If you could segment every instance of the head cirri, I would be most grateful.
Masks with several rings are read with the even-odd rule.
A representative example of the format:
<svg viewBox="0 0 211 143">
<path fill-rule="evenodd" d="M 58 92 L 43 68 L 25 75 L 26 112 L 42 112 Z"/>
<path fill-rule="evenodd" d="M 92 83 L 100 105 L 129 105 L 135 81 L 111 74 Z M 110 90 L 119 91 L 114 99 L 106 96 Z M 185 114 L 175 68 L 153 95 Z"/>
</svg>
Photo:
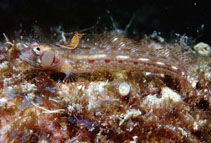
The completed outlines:
<svg viewBox="0 0 211 143">
<path fill-rule="evenodd" d="M 53 50 L 52 47 L 46 45 L 42 45 L 35 42 L 34 42 L 26 48 L 22 50 L 21 49 L 21 53 L 20 58 L 29 63 L 30 65 L 45 68 L 55 68 L 63 64 L 63 59 L 56 54 Z"/>
</svg>

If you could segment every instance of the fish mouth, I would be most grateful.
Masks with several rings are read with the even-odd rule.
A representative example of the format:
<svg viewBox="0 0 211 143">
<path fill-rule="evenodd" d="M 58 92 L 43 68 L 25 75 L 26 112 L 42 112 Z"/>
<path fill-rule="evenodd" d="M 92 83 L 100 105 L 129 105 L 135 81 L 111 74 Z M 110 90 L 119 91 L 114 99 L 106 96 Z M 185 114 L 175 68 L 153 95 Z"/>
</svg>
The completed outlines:
<svg viewBox="0 0 211 143">
<path fill-rule="evenodd" d="M 39 66 L 39 64 L 33 60 L 30 59 L 22 53 L 21 53 L 19 57 L 21 58 L 19 59 L 21 59 L 29 64 L 33 66 Z"/>
</svg>

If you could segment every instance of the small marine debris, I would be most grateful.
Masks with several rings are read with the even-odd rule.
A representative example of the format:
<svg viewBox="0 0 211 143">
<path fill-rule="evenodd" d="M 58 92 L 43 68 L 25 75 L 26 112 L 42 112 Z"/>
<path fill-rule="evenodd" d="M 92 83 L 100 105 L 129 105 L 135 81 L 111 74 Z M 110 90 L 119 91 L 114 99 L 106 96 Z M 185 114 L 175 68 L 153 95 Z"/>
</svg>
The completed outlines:
<svg viewBox="0 0 211 143">
<path fill-rule="evenodd" d="M 203 42 L 199 42 L 201 43 L 198 43 L 192 48 L 197 51 L 197 53 L 201 54 L 199 55 L 207 56 L 211 53 L 211 49 L 209 45 Z"/>
<path fill-rule="evenodd" d="M 78 45 L 80 41 L 80 40 L 84 34 L 81 34 L 77 33 L 72 37 L 70 45 L 64 46 L 66 45 L 59 45 L 61 44 L 57 45 L 62 48 L 71 49 L 75 49 Z M 63 39 L 66 39 L 64 35 L 65 34 L 62 35 Z"/>
<path fill-rule="evenodd" d="M 130 109 L 130 111 L 129 109 L 125 115 L 124 115 L 122 120 L 120 121 L 119 125 L 120 127 L 123 123 L 131 118 L 135 118 L 142 114 L 143 113 L 139 110 L 134 109 Z"/>
<path fill-rule="evenodd" d="M 129 94 L 130 92 L 130 86 L 127 82 L 123 82 L 119 85 L 119 89 L 118 90 L 121 96 L 125 96 Z"/>
<path fill-rule="evenodd" d="M 4 98 L 0 98 L 0 107 L 4 106 L 6 104 L 8 99 Z"/>
<path fill-rule="evenodd" d="M 150 109 L 151 111 L 152 107 L 155 108 L 159 108 L 165 105 L 164 103 L 168 103 L 170 101 L 173 103 L 181 102 L 182 100 L 181 101 L 181 96 L 171 89 L 167 87 L 163 87 L 162 89 L 161 87 L 161 97 L 159 98 L 155 95 L 157 94 L 152 95 L 148 95 L 143 101 L 143 102 L 140 106 L 145 108 L 146 110 L 146 107 Z"/>
</svg>

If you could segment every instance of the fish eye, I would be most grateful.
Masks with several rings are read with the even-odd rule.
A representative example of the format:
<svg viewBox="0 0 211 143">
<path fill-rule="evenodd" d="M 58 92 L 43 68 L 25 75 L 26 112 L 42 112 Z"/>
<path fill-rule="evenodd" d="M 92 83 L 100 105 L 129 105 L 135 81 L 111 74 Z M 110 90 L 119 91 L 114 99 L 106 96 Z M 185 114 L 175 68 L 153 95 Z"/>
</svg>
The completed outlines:
<svg viewBox="0 0 211 143">
<path fill-rule="evenodd" d="M 37 47 L 33 47 L 32 49 L 35 54 L 35 55 L 40 56 L 41 54 L 41 48 L 36 46 Z"/>
</svg>

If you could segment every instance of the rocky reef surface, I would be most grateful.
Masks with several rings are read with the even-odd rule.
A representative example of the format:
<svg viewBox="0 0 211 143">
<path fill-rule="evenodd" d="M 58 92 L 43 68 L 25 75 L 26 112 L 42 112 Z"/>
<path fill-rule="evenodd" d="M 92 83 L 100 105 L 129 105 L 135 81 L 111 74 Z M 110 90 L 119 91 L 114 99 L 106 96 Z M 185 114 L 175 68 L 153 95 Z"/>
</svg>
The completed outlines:
<svg viewBox="0 0 211 143">
<path fill-rule="evenodd" d="M 192 60 L 192 64 L 188 72 L 188 80 L 196 94 L 192 94 L 192 89 L 185 97 L 181 94 L 178 80 L 166 75 L 141 71 L 133 71 L 127 70 L 115 72 L 107 71 L 94 72 L 77 75 L 77 79 L 72 79 L 66 80 L 64 73 L 56 73 L 52 71 L 35 68 L 19 58 L 19 51 L 13 46 L 4 45 L 3 41 L 0 45 L 0 143 L 13 142 L 29 143 L 27 142 L 50 143 L 75 143 L 80 142 L 113 143 L 117 142 L 121 143 L 156 142 L 185 142 L 196 143 L 200 142 L 207 143 L 211 142 L 211 60 L 210 47 L 202 42 L 193 46 L 187 46 L 189 53 L 184 56 L 190 56 Z"/>
</svg>

